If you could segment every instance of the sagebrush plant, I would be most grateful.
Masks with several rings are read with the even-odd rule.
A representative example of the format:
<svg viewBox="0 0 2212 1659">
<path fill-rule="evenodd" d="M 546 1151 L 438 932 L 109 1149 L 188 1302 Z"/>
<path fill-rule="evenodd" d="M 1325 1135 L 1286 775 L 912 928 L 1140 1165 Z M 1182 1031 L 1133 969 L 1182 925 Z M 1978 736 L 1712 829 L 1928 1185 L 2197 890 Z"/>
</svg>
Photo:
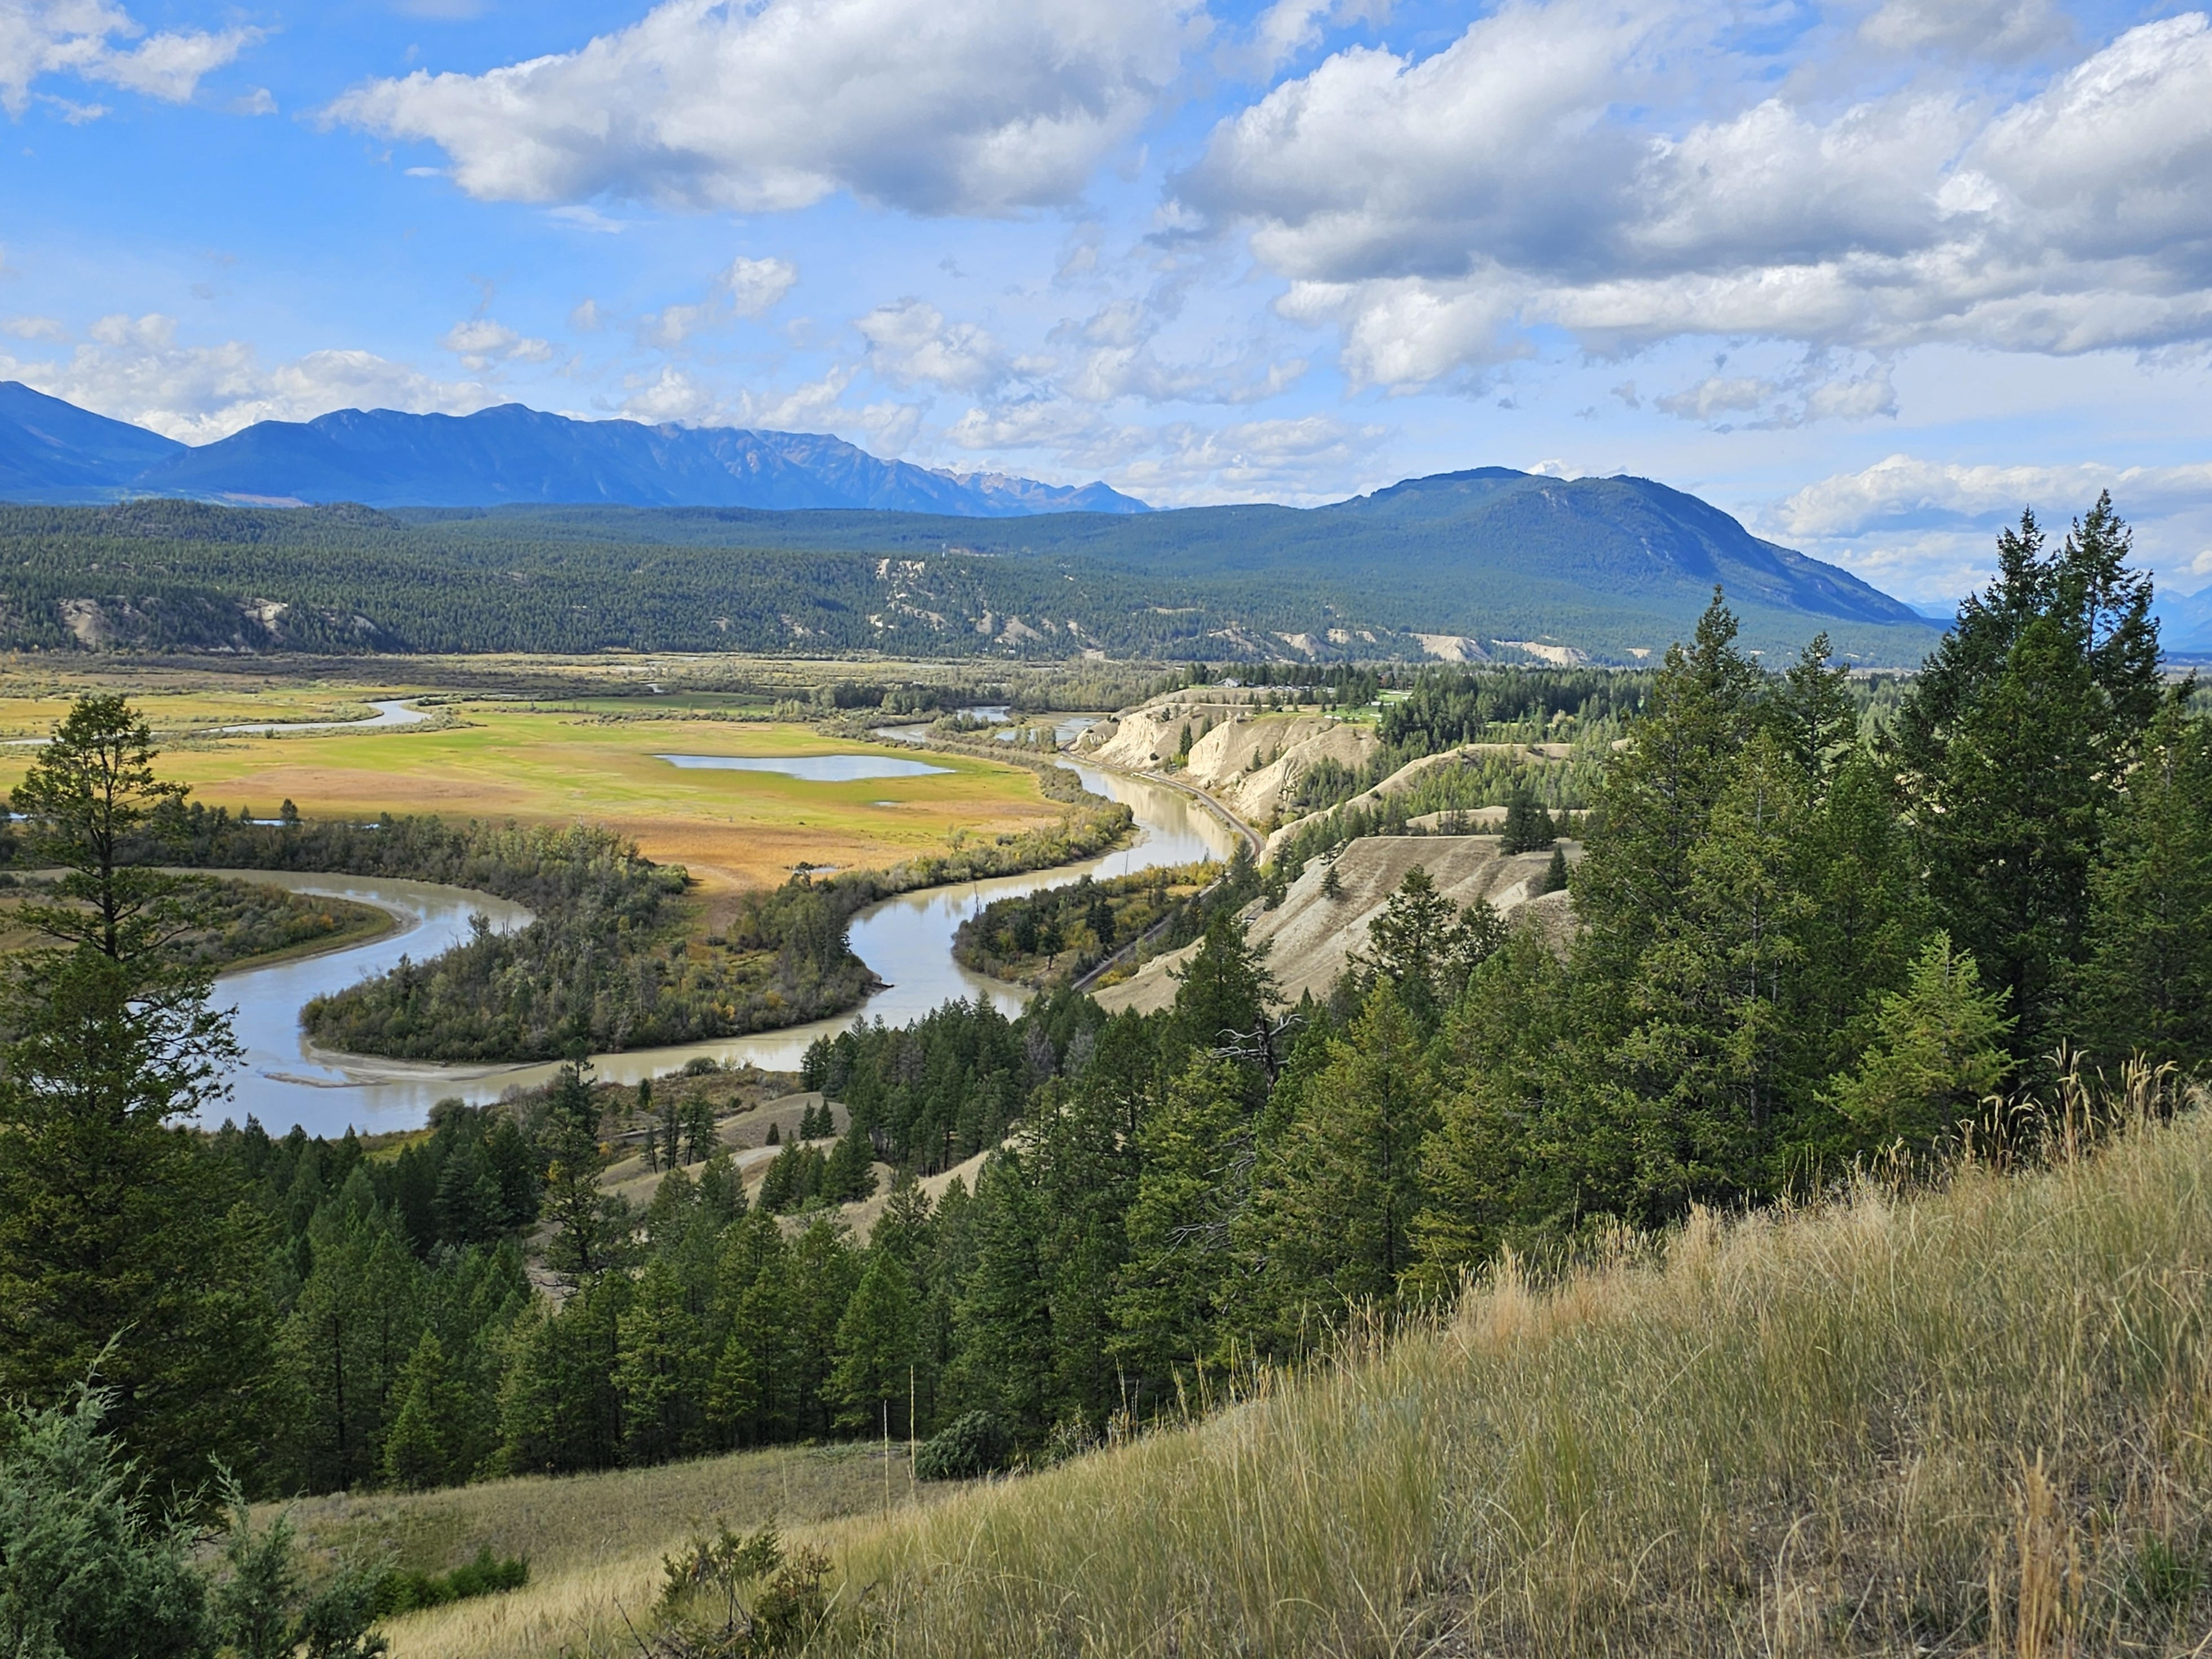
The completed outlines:
<svg viewBox="0 0 2212 1659">
<path fill-rule="evenodd" d="M 650 1659 L 763 1659 L 804 1651 L 828 1630 L 832 1607 L 826 1585 L 832 1564 L 820 1550 L 803 1544 L 787 1551 L 773 1525 L 742 1536 L 725 1526 L 714 1540 L 697 1539 L 676 1556 L 663 1558 L 663 1590 L 650 1632 L 636 1638 L 638 1648 Z"/>
</svg>

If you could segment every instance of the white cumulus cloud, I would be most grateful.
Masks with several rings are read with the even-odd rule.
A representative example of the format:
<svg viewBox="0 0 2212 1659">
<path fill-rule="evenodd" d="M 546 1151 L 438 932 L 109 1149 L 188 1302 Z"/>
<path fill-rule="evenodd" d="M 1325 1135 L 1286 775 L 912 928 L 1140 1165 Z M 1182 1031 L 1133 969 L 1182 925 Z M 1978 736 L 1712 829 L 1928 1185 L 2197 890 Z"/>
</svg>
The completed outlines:
<svg viewBox="0 0 2212 1659">
<path fill-rule="evenodd" d="M 555 354 L 552 346 L 545 339 L 525 336 L 488 317 L 478 317 L 456 324 L 441 339 L 441 343 L 461 357 L 465 367 L 477 373 L 505 362 L 540 362 L 550 361 Z"/>
<path fill-rule="evenodd" d="M 576 48 L 476 74 L 418 72 L 365 84 L 337 100 L 331 115 L 393 138 L 430 141 L 445 149 L 459 186 L 477 198 L 554 203 L 625 197 L 684 207 L 753 211 L 801 208 L 841 190 L 918 213 L 996 212 L 1071 200 L 1081 192 L 1099 158 L 1146 119 L 1204 25 L 1193 0 L 665 0 L 638 21 Z"/>
<path fill-rule="evenodd" d="M 149 33 L 123 9 L 105 0 L 9 0 L 0 7 L 0 106 L 18 118 L 27 109 L 33 84 L 46 76 L 59 75 L 107 84 L 175 103 L 191 99 L 203 76 L 230 63 L 262 36 L 258 29 L 241 27 L 216 32 L 166 31 Z M 97 116 L 103 110 L 58 99 L 65 115 Z"/>
<path fill-rule="evenodd" d="M 854 326 L 867 341 L 869 362 L 874 371 L 894 386 L 905 387 L 928 381 L 951 390 L 979 392 L 1001 382 L 1012 370 L 1007 356 L 988 331 L 972 323 L 950 323 L 936 306 L 911 297 L 876 308 L 855 321 Z"/>
<path fill-rule="evenodd" d="M 2119 511 L 2134 526 L 2136 562 L 2159 574 L 2160 587 L 2197 588 L 2212 568 L 2203 556 L 2212 545 L 2212 464 L 2119 466 L 2092 460 L 2059 465 L 1960 462 L 1896 453 L 1859 471 L 1833 475 L 1801 488 L 1772 507 L 1762 518 L 1767 532 L 1844 565 L 1887 589 L 1913 598 L 1954 598 L 1984 584 L 1993 572 L 1995 533 L 2030 507 L 2054 534 L 2109 489 Z"/>
<path fill-rule="evenodd" d="M 729 292 L 737 314 L 748 318 L 758 317 L 777 304 L 798 282 L 799 271 L 794 264 L 778 258 L 754 258 L 739 256 L 722 276 L 721 283 Z"/>
<path fill-rule="evenodd" d="M 1805 537 L 1851 536 L 1895 526 L 1989 525 L 2015 518 L 2023 507 L 2033 507 L 2052 522 L 2084 507 L 2103 490 L 2111 490 L 2126 514 L 2151 518 L 2212 506 L 2212 464 L 2123 467 L 2092 463 L 2062 465 L 1974 465 L 1933 461 L 1899 453 L 1854 473 L 1839 474 L 1806 486 L 1788 497 L 1777 510 L 1777 520 L 1789 532 Z"/>
<path fill-rule="evenodd" d="M 662 349 L 675 349 L 698 334 L 718 329 L 736 319 L 757 318 L 777 304 L 796 283 L 799 274 L 796 266 L 783 259 L 739 257 L 714 280 L 715 295 L 700 302 L 672 304 L 643 317 L 638 333 L 643 343 Z"/>
</svg>

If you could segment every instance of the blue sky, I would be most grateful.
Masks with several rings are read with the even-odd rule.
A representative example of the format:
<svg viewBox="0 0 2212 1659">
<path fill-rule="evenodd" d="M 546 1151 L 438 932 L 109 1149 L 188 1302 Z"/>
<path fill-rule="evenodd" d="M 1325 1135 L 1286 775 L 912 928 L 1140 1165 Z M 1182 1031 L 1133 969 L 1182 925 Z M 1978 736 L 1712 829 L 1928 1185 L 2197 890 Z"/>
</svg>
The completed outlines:
<svg viewBox="0 0 2212 1659">
<path fill-rule="evenodd" d="M 192 441 L 349 405 L 465 410 L 511 399 L 576 415 L 827 430 L 925 465 L 1113 483 L 1158 503 L 1331 500 L 1409 476 L 1483 464 L 1660 477 L 1914 600 L 1954 598 L 1986 570 L 1992 527 L 2027 503 L 2061 522 L 2109 484 L 2169 587 L 2212 583 L 2212 27 L 2197 10 L 2032 0 L 1856 0 L 1843 4 L 1541 0 L 1493 7 L 1334 0 L 1208 6 L 1192 0 L 331 1 L 316 6 L 150 0 L 0 0 L 0 374 Z"/>
</svg>

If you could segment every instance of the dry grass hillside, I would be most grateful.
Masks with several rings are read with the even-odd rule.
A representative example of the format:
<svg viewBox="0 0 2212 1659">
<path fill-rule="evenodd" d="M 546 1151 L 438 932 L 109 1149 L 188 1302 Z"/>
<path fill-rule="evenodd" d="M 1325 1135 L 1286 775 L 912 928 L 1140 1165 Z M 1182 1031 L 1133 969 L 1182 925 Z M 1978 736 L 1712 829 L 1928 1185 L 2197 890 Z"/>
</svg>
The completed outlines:
<svg viewBox="0 0 2212 1659">
<path fill-rule="evenodd" d="M 1371 808 L 1385 798 L 1408 791 L 1427 773 L 1509 760 L 1533 766 L 1565 762 L 1575 753 L 1573 745 L 1564 743 L 1524 744 L 1477 743 L 1461 745 L 1409 762 L 1370 787 L 1330 810 L 1347 812 Z M 1470 819 L 1494 827 L 1503 818 L 1503 806 L 1468 808 Z M 1268 838 L 1265 855 L 1271 858 L 1295 829 L 1294 821 L 1282 824 Z M 1413 821 L 1435 823 L 1443 814 L 1431 812 Z"/>
<path fill-rule="evenodd" d="M 1551 860 L 1548 852 L 1500 856 L 1498 836 L 1366 836 L 1345 844 L 1334 865 L 1340 892 L 1334 898 L 1322 892 L 1329 865 L 1312 859 L 1274 910 L 1255 908 L 1248 917 L 1249 939 L 1267 945 L 1271 969 L 1286 1000 L 1294 1002 L 1307 991 L 1325 997 L 1355 951 L 1364 948 L 1370 923 L 1414 866 L 1425 867 L 1443 895 L 1462 906 L 1483 898 L 1509 919 L 1542 926 L 1550 935 L 1560 933 L 1567 923 L 1566 894 L 1531 896 Z M 1172 972 L 1198 947 L 1194 945 L 1152 960 L 1128 980 L 1096 993 L 1108 1009 L 1150 1012 L 1170 1005 L 1177 987 Z M 1578 855 L 1576 843 L 1568 842 L 1569 859 Z"/>
<path fill-rule="evenodd" d="M 1304 1377 L 1274 1377 L 1201 1420 L 918 1507 L 867 1454 L 791 1451 L 565 1482 L 520 1481 L 372 1504 L 329 1500 L 307 1516 L 317 1537 L 392 1537 L 423 1558 L 533 1540 L 534 1583 L 518 1594 L 393 1622 L 393 1659 L 520 1659 L 521 1655 L 635 1651 L 620 1618 L 651 1600 L 663 1552 L 702 1522 L 780 1520 L 834 1560 L 839 1619 L 807 1651 L 929 1659 L 1451 1656 L 2203 1656 L 2212 1609 L 2212 1118 L 2200 1111 L 2166 1123 L 2136 1116 L 2102 1149 L 2024 1176 L 1970 1165 L 1940 1192 L 1905 1196 L 1869 1184 L 1818 1208 L 1728 1219 L 1702 1213 L 1666 1242 L 1624 1244 L 1546 1284 L 1507 1264 L 1434 1326 L 1358 1344 Z"/>
<path fill-rule="evenodd" d="M 944 1493 L 912 1482 L 906 1445 L 894 1442 L 887 1462 L 882 1448 L 855 1445 L 776 1449 L 643 1468 L 556 1478 L 523 1477 L 426 1493 L 332 1494 L 289 1506 L 308 1544 L 340 1558 L 387 1559 L 402 1568 L 435 1572 L 462 1564 L 481 1547 L 530 1561 L 532 1580 L 525 1589 L 385 1620 L 392 1659 L 543 1659 L 566 1653 L 612 1650 L 629 1620 L 646 1626 L 660 1580 L 659 1559 L 726 1525 L 740 1533 L 769 1524 L 801 1528 L 885 1504 L 904 1505 Z"/>
<path fill-rule="evenodd" d="M 844 1522 L 821 1534 L 871 1620 L 831 1650 L 911 1656 L 2203 1656 L 2212 1617 L 2212 1120 L 2199 1113 L 2167 1125 L 2140 1123 L 2103 1152 L 2025 1177 L 1969 1168 L 1940 1194 L 1906 1199 L 1869 1188 L 1820 1209 L 1729 1221 L 1701 1214 L 1662 1248 L 1632 1249 L 1540 1288 L 1508 1266 L 1437 1328 L 1350 1354 L 1322 1375 L 1268 1389 L 1185 1432 L 1156 1436 L 1025 1481 L 972 1492 L 927 1513 Z"/>
<path fill-rule="evenodd" d="M 836 1133 L 842 1134 L 851 1121 L 848 1108 L 815 1091 L 775 1094 L 764 1088 L 726 1090 L 714 1096 L 717 1147 L 727 1152 L 749 1197 L 756 1197 L 768 1166 L 786 1146 L 797 1140 L 803 1121 L 816 1109 L 827 1106 Z M 665 1176 L 665 1167 L 656 1168 L 641 1150 L 617 1150 L 622 1152 L 601 1175 L 601 1187 L 641 1211 L 649 1204 Z M 870 1199 L 836 1206 L 836 1217 L 851 1230 L 855 1243 L 865 1244 L 888 1201 L 896 1172 L 890 1164 L 876 1164 L 877 1191 Z M 972 1188 L 986 1155 L 980 1154 L 937 1174 L 919 1178 L 915 1185 L 934 1201 L 957 1179 Z M 704 1158 L 678 1165 L 695 1180 L 703 1172 Z M 790 1218 L 786 1226 L 795 1231 L 813 1219 L 811 1213 Z M 640 1147 L 645 1130 L 641 1123 L 625 1138 Z M 666 1079 L 658 1087 L 681 1089 L 692 1079 Z M 771 1126 L 776 1130 L 776 1144 L 767 1139 Z"/>
</svg>

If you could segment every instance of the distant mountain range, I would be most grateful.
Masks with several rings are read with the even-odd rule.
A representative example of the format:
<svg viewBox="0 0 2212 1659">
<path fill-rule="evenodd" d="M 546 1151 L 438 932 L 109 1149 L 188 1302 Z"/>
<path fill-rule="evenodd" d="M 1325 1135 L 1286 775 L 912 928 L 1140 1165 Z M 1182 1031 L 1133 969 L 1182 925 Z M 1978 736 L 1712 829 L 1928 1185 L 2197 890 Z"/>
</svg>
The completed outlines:
<svg viewBox="0 0 2212 1659">
<path fill-rule="evenodd" d="M 1822 630 L 1847 660 L 1913 666 L 1937 637 L 1929 620 L 1843 570 L 1758 538 L 1709 502 L 1644 478 L 1561 478 L 1490 467 L 1422 478 L 1311 510 L 1262 504 L 1156 511 L 1098 483 L 1077 490 L 994 475 L 959 477 L 877 459 L 831 436 L 572 420 L 510 404 L 462 417 L 346 410 L 302 423 L 267 422 L 194 448 L 9 383 L 0 385 L 0 495 L 10 574 L 0 581 L 0 643 L 177 648 L 471 650 L 875 648 L 925 654 L 1121 654 L 1203 659 L 1423 657 L 1458 660 L 1649 662 L 1689 630 L 1718 586 L 1742 622 L 1745 645 L 1778 658 Z"/>
<path fill-rule="evenodd" d="M 261 422 L 213 443 L 193 447 L 9 382 L 0 382 L 0 499 L 52 504 L 108 502 L 137 495 L 174 496 L 260 506 L 353 501 L 374 507 L 488 507 L 510 503 L 873 509 L 983 518 L 1070 512 L 1136 514 L 1148 507 L 1099 483 L 1073 489 L 997 474 L 958 475 L 878 459 L 832 435 L 575 420 L 507 404 L 465 416 L 342 410 L 306 422 Z"/>
</svg>

